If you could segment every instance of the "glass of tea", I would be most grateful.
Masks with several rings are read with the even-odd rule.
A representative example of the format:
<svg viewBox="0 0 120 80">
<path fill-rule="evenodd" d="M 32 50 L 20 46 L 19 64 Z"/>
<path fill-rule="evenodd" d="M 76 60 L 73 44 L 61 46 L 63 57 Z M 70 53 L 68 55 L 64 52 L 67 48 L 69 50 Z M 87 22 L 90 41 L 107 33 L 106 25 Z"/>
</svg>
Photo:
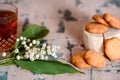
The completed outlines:
<svg viewBox="0 0 120 80">
<path fill-rule="evenodd" d="M 9 4 L 0 4 L 0 53 L 6 51 L 8 51 L 14 47 L 16 41 L 17 35 L 17 30 L 18 16 L 18 8 L 16 6 Z"/>
</svg>

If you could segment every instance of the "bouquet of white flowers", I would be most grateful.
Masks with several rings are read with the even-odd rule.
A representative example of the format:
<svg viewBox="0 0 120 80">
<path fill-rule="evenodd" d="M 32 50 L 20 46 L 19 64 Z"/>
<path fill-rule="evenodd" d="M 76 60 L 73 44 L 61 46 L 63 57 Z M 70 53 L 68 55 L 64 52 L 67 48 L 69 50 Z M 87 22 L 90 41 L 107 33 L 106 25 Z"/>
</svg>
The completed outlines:
<svg viewBox="0 0 120 80">
<path fill-rule="evenodd" d="M 0 65 L 9 65 L 14 64 L 26 69 L 27 69 L 33 72 L 43 74 L 53 74 L 70 73 L 77 73 L 75 72 L 84 73 L 82 72 L 77 70 L 71 66 L 72 65 L 66 64 L 58 61 L 56 60 L 60 57 L 56 55 L 58 54 L 56 53 L 59 48 L 60 50 L 60 46 L 50 45 L 49 45 L 46 43 L 41 43 L 41 41 L 49 32 L 49 31 L 46 27 L 42 26 L 35 25 L 31 25 L 27 27 L 21 34 L 19 38 L 17 38 L 16 43 L 13 49 L 8 52 L 3 52 L 2 55 L 4 58 L 5 59 L 0 60 Z M 49 59 L 50 57 L 54 58 L 53 60 Z M 5 54 L 9 53 L 10 55 L 8 56 Z"/>
</svg>

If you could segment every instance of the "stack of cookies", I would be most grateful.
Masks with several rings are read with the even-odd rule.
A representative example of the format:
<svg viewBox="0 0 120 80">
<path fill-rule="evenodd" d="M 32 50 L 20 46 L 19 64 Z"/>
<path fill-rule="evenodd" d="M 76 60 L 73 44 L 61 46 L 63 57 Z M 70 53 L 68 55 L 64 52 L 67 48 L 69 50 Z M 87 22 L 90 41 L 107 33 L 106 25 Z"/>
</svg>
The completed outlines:
<svg viewBox="0 0 120 80">
<path fill-rule="evenodd" d="M 92 65 L 92 67 L 101 68 L 105 66 L 107 62 L 106 61 L 105 57 L 103 56 L 105 55 L 107 56 L 109 60 L 114 61 L 119 60 L 120 58 L 120 20 L 116 18 L 116 17 L 109 13 L 105 13 L 105 14 L 102 15 L 104 16 L 96 15 L 95 14 L 92 18 L 96 21 L 95 22 L 91 22 L 86 25 L 84 30 L 83 37 L 84 44 L 87 51 L 84 53 L 80 53 L 73 55 L 72 59 L 71 57 L 71 61 L 76 67 L 83 68 L 90 68 Z"/>
</svg>

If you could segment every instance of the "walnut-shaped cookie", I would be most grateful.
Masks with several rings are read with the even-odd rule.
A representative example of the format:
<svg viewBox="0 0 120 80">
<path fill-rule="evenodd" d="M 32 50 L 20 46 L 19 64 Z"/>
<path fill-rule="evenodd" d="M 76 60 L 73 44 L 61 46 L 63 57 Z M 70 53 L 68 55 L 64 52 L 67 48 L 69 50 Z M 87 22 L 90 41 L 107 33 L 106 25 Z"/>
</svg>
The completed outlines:
<svg viewBox="0 0 120 80">
<path fill-rule="evenodd" d="M 105 25 L 109 27 L 109 24 L 104 20 L 102 16 L 95 14 L 97 15 L 93 15 L 92 19 L 93 19 L 97 22 Z"/>
<path fill-rule="evenodd" d="M 108 31 L 109 29 L 109 27 L 103 24 L 101 24 L 97 22 L 91 22 L 89 23 L 85 26 L 85 30 L 91 33 L 98 34 L 102 34 Z"/>
<path fill-rule="evenodd" d="M 87 61 L 84 60 L 84 53 L 80 52 L 72 56 L 71 61 L 72 64 L 79 68 L 90 68 L 91 66 L 85 62 Z"/>
<path fill-rule="evenodd" d="M 116 18 L 116 17 L 109 13 L 105 13 L 103 16 L 103 17 L 108 24 L 112 27 L 119 29 L 120 29 L 120 20 Z"/>
<path fill-rule="evenodd" d="M 106 67 L 104 66 L 108 63 L 107 62 L 104 56 L 100 53 L 93 50 L 90 50 L 86 52 L 84 56 L 85 59 L 88 64 L 96 68 L 101 68 Z"/>
<path fill-rule="evenodd" d="M 116 37 L 111 37 L 113 38 L 107 39 L 105 41 L 105 53 L 108 58 L 112 61 L 114 61 L 120 59 L 120 39 Z"/>
</svg>

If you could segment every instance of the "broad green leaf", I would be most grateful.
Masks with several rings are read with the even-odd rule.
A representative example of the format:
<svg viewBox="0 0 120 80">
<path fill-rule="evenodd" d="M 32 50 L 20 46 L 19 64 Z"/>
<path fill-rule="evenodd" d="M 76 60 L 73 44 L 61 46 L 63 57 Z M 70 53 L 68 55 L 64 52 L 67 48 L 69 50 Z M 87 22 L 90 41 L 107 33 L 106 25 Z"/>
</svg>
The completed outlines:
<svg viewBox="0 0 120 80">
<path fill-rule="evenodd" d="M 28 29 L 27 27 L 22 33 L 21 36 L 24 36 L 30 39 L 41 39 L 45 37 L 49 32 L 49 31 L 46 27 L 42 26 L 39 26 L 34 24 L 29 26 L 28 25 Z"/>
<path fill-rule="evenodd" d="M 78 73 L 76 72 L 80 73 L 84 73 L 82 72 L 81 72 L 73 68 L 71 65 L 62 63 L 58 61 L 19 61 L 15 60 L 14 62 L 16 62 L 14 63 L 21 67 L 29 70 L 36 73 L 44 74 L 48 74 L 53 75 L 54 74 L 55 76 L 55 74 L 70 73 Z"/>
</svg>

